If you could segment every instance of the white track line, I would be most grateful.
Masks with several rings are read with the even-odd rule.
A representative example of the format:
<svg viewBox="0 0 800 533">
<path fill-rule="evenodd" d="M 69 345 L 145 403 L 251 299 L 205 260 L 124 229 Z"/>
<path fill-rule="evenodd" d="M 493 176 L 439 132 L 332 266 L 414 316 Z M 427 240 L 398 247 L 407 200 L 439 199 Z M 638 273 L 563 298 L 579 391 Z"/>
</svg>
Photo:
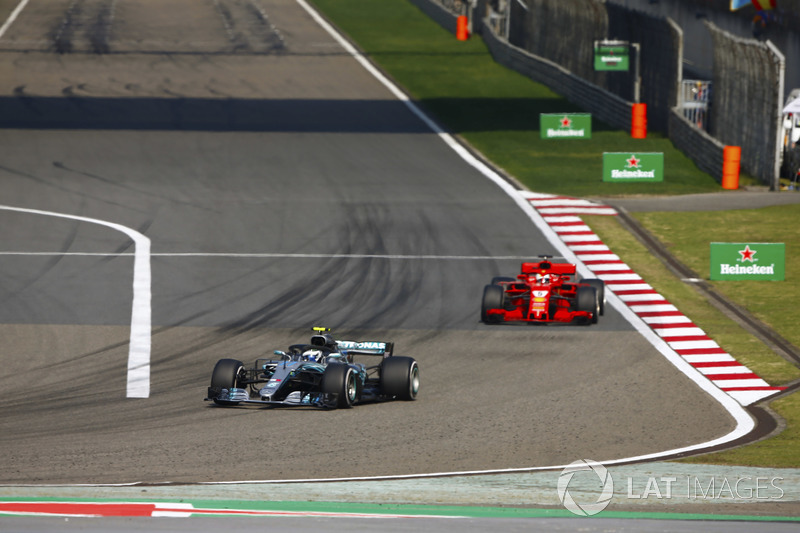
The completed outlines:
<svg viewBox="0 0 800 533">
<path fill-rule="evenodd" d="M 97 219 L 47 211 L 7 206 L 0 206 L 1 210 L 63 218 L 101 225 L 122 232 L 135 242 L 133 285 L 133 295 L 127 381 L 127 398 L 148 398 L 150 391 L 151 316 L 151 280 L 150 257 L 150 240 L 139 232 L 122 225 Z"/>
<path fill-rule="evenodd" d="M 0 28 L 0 39 L 16 19 L 29 2 L 29 0 L 21 0 L 17 6 L 12 12 L 9 17 L 6 21 Z"/>
</svg>

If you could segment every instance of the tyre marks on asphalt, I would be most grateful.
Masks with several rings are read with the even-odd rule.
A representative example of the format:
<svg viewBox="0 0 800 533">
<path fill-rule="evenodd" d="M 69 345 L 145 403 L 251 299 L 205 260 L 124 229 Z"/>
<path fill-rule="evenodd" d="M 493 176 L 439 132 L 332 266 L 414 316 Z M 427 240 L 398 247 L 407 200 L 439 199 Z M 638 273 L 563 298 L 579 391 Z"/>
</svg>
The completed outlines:
<svg viewBox="0 0 800 533">
<path fill-rule="evenodd" d="M 108 53 L 110 49 L 109 44 L 110 36 L 117 0 L 90 1 L 86 0 L 73 0 L 68 6 L 62 18 L 56 27 L 51 32 L 53 50 L 61 54 L 70 53 L 80 50 L 99 54 Z"/>
<path fill-rule="evenodd" d="M 13 29 L 3 38 L 3 48 L 27 51 L 51 51 L 60 54 L 87 53 L 93 54 L 130 53 L 145 51 L 165 53 L 255 54 L 272 54 L 284 52 L 287 48 L 283 32 L 273 23 L 262 0 L 163 0 L 155 3 L 150 0 L 130 0 L 123 2 L 116 0 L 60 0 L 43 5 L 30 6 L 16 14 Z M 187 40 L 174 40 L 175 29 L 183 26 L 188 12 L 196 19 L 204 21 L 202 32 Z"/>
<path fill-rule="evenodd" d="M 770 385 L 723 349 L 700 328 L 648 284 L 604 244 L 583 220 L 580 215 L 617 215 L 616 210 L 612 207 L 581 199 L 522 191 L 522 196 L 527 199 L 556 233 L 594 275 L 605 281 L 608 289 L 615 294 L 661 338 L 666 344 L 703 376 L 744 406 L 750 405 L 785 389 Z"/>
<path fill-rule="evenodd" d="M 283 36 L 270 20 L 262 5 L 255 0 L 214 0 L 214 5 L 221 19 L 232 48 L 231 52 L 240 52 L 251 53 L 255 52 L 266 53 L 280 51 L 286 48 Z"/>
</svg>

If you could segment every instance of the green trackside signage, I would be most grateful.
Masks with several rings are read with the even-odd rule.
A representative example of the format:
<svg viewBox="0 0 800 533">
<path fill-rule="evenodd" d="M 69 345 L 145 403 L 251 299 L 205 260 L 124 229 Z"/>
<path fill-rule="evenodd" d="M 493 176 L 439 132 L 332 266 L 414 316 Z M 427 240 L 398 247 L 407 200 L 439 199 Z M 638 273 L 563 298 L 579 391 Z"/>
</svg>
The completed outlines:
<svg viewBox="0 0 800 533">
<path fill-rule="evenodd" d="M 785 243 L 710 243 L 710 280 L 766 280 L 783 281 L 785 277 Z"/>
<path fill-rule="evenodd" d="M 663 167 L 663 153 L 633 153 L 629 152 L 611 153 L 603 153 L 603 182 L 661 182 L 664 178 Z"/>
<path fill-rule="evenodd" d="M 629 71 L 629 42 L 617 41 L 604 42 L 600 41 L 594 43 L 594 69 L 597 71 Z"/>
<path fill-rule="evenodd" d="M 540 114 L 540 135 L 542 139 L 591 139 L 591 114 L 543 114 Z"/>
</svg>

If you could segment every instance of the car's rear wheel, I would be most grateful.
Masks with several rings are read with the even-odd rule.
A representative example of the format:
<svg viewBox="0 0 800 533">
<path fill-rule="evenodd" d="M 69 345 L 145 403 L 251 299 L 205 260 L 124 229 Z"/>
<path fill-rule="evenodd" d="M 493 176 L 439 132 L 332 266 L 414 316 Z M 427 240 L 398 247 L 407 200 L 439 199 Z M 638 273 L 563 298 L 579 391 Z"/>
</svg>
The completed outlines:
<svg viewBox="0 0 800 533">
<path fill-rule="evenodd" d="M 491 315 L 487 312 L 493 309 L 503 309 L 503 300 L 504 290 L 502 286 L 496 285 L 487 285 L 484 289 L 481 310 L 481 320 L 485 323 L 495 323 L 500 320 L 495 315 Z"/>
<path fill-rule="evenodd" d="M 578 287 L 576 293 L 576 306 L 579 311 L 584 311 L 592 313 L 591 324 L 597 323 L 600 312 L 600 305 L 596 289 L 593 287 L 585 286 L 583 287 Z"/>
<path fill-rule="evenodd" d="M 380 371 L 380 381 L 382 394 L 389 397 L 394 397 L 400 400 L 409 401 L 416 399 L 420 385 L 419 365 L 412 357 L 396 356 L 386 358 L 382 361 Z"/>
<path fill-rule="evenodd" d="M 323 394 L 336 394 L 336 400 L 335 404 L 337 408 L 351 408 L 356 401 L 358 396 L 358 389 L 357 376 L 355 370 L 347 364 L 337 363 L 329 363 L 324 372 L 321 384 L 321 390 Z"/>
<path fill-rule="evenodd" d="M 604 315 L 605 306 L 606 302 L 605 287 L 605 282 L 600 279 L 583 279 L 581 283 L 589 285 L 595 288 L 597 292 L 599 303 L 599 314 Z"/>
<path fill-rule="evenodd" d="M 228 389 L 237 388 L 239 375 L 243 368 L 243 362 L 232 359 L 221 359 L 216 364 L 212 374 L 210 387 L 213 389 Z M 238 405 L 239 402 L 214 399 L 214 403 L 221 405 Z"/>
</svg>

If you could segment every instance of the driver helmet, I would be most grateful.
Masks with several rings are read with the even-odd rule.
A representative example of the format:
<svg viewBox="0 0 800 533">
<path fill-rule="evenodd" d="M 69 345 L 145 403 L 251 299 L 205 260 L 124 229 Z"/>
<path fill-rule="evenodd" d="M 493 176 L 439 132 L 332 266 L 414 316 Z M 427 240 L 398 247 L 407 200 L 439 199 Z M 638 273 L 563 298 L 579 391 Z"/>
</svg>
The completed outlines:
<svg viewBox="0 0 800 533">
<path fill-rule="evenodd" d="M 315 362 L 321 362 L 323 355 L 322 350 L 312 349 L 310 350 L 306 350 L 303 354 L 303 358 L 308 361 Z"/>
<path fill-rule="evenodd" d="M 548 274 L 543 274 L 537 273 L 536 275 L 536 279 L 537 283 L 544 284 L 549 284 L 550 282 L 550 275 Z"/>
</svg>

